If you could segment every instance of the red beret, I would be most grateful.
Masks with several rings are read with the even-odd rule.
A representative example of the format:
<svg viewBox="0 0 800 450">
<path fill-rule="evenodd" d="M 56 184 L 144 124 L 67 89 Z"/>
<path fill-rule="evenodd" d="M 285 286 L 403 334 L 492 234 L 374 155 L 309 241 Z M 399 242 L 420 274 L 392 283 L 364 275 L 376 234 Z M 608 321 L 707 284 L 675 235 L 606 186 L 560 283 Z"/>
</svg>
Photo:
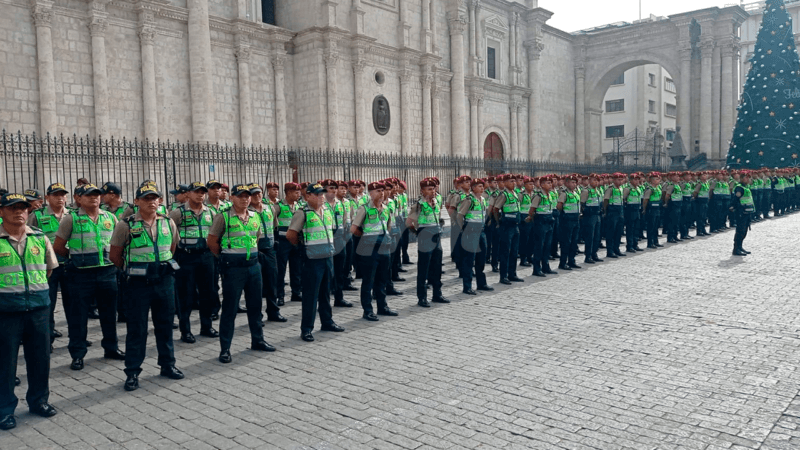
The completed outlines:
<svg viewBox="0 0 800 450">
<path fill-rule="evenodd" d="M 290 191 L 299 190 L 301 186 L 296 183 L 292 182 L 288 182 L 284 184 L 284 191 L 286 192 Z"/>
<path fill-rule="evenodd" d="M 407 183 L 405 181 L 401 180 L 399 180 L 399 183 L 401 187 L 403 190 L 407 190 Z"/>
<path fill-rule="evenodd" d="M 269 189 L 273 188 L 278 189 L 279 189 L 279 185 L 277 183 L 273 182 L 270 182 L 266 183 L 266 188 Z"/>
<path fill-rule="evenodd" d="M 348 187 L 348 183 L 342 180 L 338 180 L 336 181 L 337 187 L 343 187 L 347 188 Z"/>
<path fill-rule="evenodd" d="M 381 182 L 373 182 L 368 185 L 367 189 L 370 191 L 381 189 L 385 189 L 385 184 Z"/>
<path fill-rule="evenodd" d="M 319 183 L 324 187 L 338 187 L 338 185 L 336 181 L 331 179 L 326 179 L 324 180 L 323 180 Z"/>
<path fill-rule="evenodd" d="M 479 178 L 474 178 L 476 179 L 471 180 L 470 185 L 472 187 L 474 187 L 479 184 L 485 186 L 485 182 L 483 179 Z"/>
<path fill-rule="evenodd" d="M 431 187 L 436 187 L 436 183 L 434 180 L 425 178 L 427 179 L 420 180 L 420 188 Z"/>
</svg>

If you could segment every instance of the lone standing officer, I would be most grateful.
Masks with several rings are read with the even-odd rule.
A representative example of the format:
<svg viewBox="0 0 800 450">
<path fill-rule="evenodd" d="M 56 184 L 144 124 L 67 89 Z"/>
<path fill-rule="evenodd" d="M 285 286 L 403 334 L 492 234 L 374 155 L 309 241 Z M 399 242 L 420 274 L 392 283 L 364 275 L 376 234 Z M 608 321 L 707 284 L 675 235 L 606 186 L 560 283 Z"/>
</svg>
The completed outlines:
<svg viewBox="0 0 800 450">
<path fill-rule="evenodd" d="M 125 353 L 119 350 L 116 326 L 117 298 L 118 289 L 117 276 L 118 269 L 109 258 L 111 236 L 117 221 L 113 214 L 100 210 L 100 196 L 103 192 L 94 184 L 85 184 L 76 192 L 80 197 L 80 209 L 62 218 L 57 232 L 54 247 L 56 253 L 69 258 L 66 264 L 66 274 L 70 299 L 66 314 L 69 332 L 69 341 L 68 348 L 72 359 L 71 370 L 80 370 L 84 368 L 84 358 L 87 352 L 88 316 L 89 305 L 96 299 L 99 311 L 101 328 L 103 337 L 101 343 L 104 350 L 104 359 L 125 360 Z"/>
<path fill-rule="evenodd" d="M 436 181 L 432 179 L 425 179 L 420 181 L 421 195 L 419 202 L 412 207 L 406 222 L 407 227 L 416 231 L 418 247 L 418 272 L 416 290 L 419 306 L 427 308 L 431 306 L 427 299 L 427 282 L 431 283 L 434 291 L 432 301 L 436 303 L 451 303 L 442 294 L 441 270 L 442 264 L 441 229 L 440 219 L 441 203 L 437 202 Z"/>
<path fill-rule="evenodd" d="M 0 429 L 9 430 L 16 426 L 14 412 L 19 402 L 14 392 L 19 346 L 23 346 L 29 385 L 26 398 L 30 412 L 47 418 L 58 413 L 48 402 L 49 397 L 50 343 L 48 276 L 59 265 L 49 240 L 45 234 L 26 226 L 31 205 L 23 194 L 8 193 L 0 197 L 0 266 L 5 274 L 0 280 Z"/>
<path fill-rule="evenodd" d="M 238 305 L 244 291 L 252 350 L 273 352 L 276 348 L 264 341 L 261 318 L 262 296 L 262 281 L 259 263 L 258 241 L 261 236 L 262 227 L 259 216 L 249 209 L 251 193 L 248 184 L 237 184 L 231 189 L 232 208 L 215 216 L 208 237 L 208 244 L 211 252 L 218 256 L 222 282 L 223 296 L 219 328 L 221 350 L 218 360 L 223 363 L 229 363 L 233 360 L 230 351 Z"/>
<path fill-rule="evenodd" d="M 148 316 L 151 311 L 161 376 L 176 380 L 185 378 L 183 373 L 175 367 L 175 362 L 172 333 L 172 325 L 175 309 L 174 273 L 177 265 L 172 256 L 180 239 L 176 227 L 170 217 L 156 213 L 162 195 L 155 186 L 145 185 L 138 189 L 135 196 L 137 211 L 133 216 L 116 224 L 111 240 L 110 260 L 125 273 L 123 286 L 128 300 L 128 311 L 125 366 L 126 380 L 123 388 L 128 391 L 139 389 L 138 379 L 145 356 L 148 331 Z"/>
<path fill-rule="evenodd" d="M 301 338 L 308 343 L 314 341 L 313 330 L 318 308 L 321 322 L 321 331 L 342 332 L 346 330 L 333 321 L 330 299 L 330 288 L 334 274 L 333 269 L 334 240 L 333 233 L 334 221 L 332 211 L 323 206 L 326 189 L 319 183 L 307 185 L 306 192 L 307 206 L 293 214 L 286 237 L 293 246 L 303 245 L 302 309 Z"/>
<path fill-rule="evenodd" d="M 487 284 L 484 271 L 487 251 L 487 239 L 484 231 L 487 213 L 487 202 L 483 195 L 486 182 L 482 179 L 476 178 L 471 181 L 471 193 L 457 205 L 456 223 L 461 232 L 461 259 L 459 267 L 463 284 L 463 293 L 470 295 L 477 295 L 476 291 L 472 289 L 473 267 L 478 291 L 494 291 L 492 287 Z"/>
<path fill-rule="evenodd" d="M 745 256 L 751 253 L 743 248 L 743 242 L 747 235 L 748 230 L 750 226 L 751 216 L 755 211 L 755 207 L 753 199 L 752 193 L 748 186 L 751 180 L 751 172 L 746 170 L 741 172 L 740 177 L 741 182 L 735 184 L 729 210 L 736 215 L 736 231 L 734 237 L 734 248 L 732 254 L 735 256 Z"/>
</svg>

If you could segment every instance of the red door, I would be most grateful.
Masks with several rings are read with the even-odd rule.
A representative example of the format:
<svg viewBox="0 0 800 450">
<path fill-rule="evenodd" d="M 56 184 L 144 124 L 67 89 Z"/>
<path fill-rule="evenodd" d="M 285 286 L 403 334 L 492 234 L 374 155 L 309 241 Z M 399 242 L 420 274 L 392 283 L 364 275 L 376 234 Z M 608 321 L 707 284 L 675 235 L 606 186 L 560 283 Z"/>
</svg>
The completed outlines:
<svg viewBox="0 0 800 450">
<path fill-rule="evenodd" d="M 503 159 L 503 148 L 502 143 L 499 137 L 496 133 L 490 133 L 487 137 L 484 144 L 484 159 Z"/>
</svg>

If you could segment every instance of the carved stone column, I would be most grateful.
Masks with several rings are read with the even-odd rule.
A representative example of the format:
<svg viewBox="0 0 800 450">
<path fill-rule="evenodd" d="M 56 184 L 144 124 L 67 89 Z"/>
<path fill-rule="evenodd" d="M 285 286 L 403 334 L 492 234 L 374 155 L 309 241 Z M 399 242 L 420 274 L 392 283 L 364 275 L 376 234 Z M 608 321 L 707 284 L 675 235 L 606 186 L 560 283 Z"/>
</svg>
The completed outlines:
<svg viewBox="0 0 800 450">
<path fill-rule="evenodd" d="M 429 54 L 433 53 L 433 44 L 432 40 L 433 36 L 431 30 L 431 6 L 430 0 L 421 0 L 422 14 L 421 39 L 421 48 L 423 52 Z"/>
<path fill-rule="evenodd" d="M 156 34 L 155 27 L 155 10 L 140 2 L 138 11 L 139 17 L 138 35 L 140 40 L 142 67 L 142 89 L 143 107 L 144 137 L 151 142 L 159 139 L 157 96 L 155 68 L 154 43 Z"/>
<path fill-rule="evenodd" d="M 544 46 L 537 38 L 529 41 L 525 44 L 527 52 L 528 62 L 528 87 L 532 91 L 528 101 L 528 137 L 529 153 L 528 158 L 531 160 L 537 160 L 542 158 L 537 132 L 538 130 L 538 100 L 539 60 Z"/>
<path fill-rule="evenodd" d="M 451 69 L 453 73 L 451 84 L 451 106 L 452 156 L 468 156 L 466 129 L 466 114 L 464 60 L 464 43 L 463 34 L 467 24 L 458 14 L 451 11 L 449 20 L 451 43 Z"/>
<path fill-rule="evenodd" d="M 683 131 L 682 139 L 687 150 L 693 147 L 693 143 L 691 139 L 691 86 L 692 82 L 691 65 L 691 55 L 692 51 L 687 41 L 680 50 L 681 66 L 680 83 L 678 90 L 677 104 L 678 110 L 677 126 L 681 127 Z"/>
<path fill-rule="evenodd" d="M 477 52 L 476 43 L 476 21 L 475 8 L 474 10 L 475 2 L 468 6 L 469 22 L 468 26 L 469 46 L 469 68 L 470 66 L 469 74 L 473 76 L 476 75 L 477 69 L 477 65 L 476 56 Z"/>
<path fill-rule="evenodd" d="M 431 150 L 431 156 L 442 156 L 441 141 L 441 126 L 440 122 L 441 118 L 440 111 L 440 100 L 442 89 L 437 83 L 435 77 L 431 86 L 432 121 L 432 132 L 431 139 L 432 143 Z"/>
<path fill-rule="evenodd" d="M 712 74 L 711 81 L 712 85 L 711 92 L 711 113 L 712 117 L 711 132 L 711 152 L 706 156 L 711 159 L 720 159 L 721 126 L 721 49 L 718 45 L 713 48 L 711 66 Z"/>
<path fill-rule="evenodd" d="M 337 71 L 337 67 L 339 56 L 336 41 L 329 41 L 326 49 L 323 55 L 327 73 L 327 108 L 328 138 L 327 147 L 332 150 L 339 148 L 339 132 L 338 91 L 337 84 L 338 78 Z"/>
<path fill-rule="evenodd" d="M 726 42 L 721 48 L 721 81 L 720 85 L 721 89 L 720 106 L 721 115 L 720 120 L 720 132 L 721 136 L 720 147 L 720 159 L 726 157 L 732 135 L 734 124 L 734 115 L 735 113 L 733 100 L 737 94 L 733 79 L 734 59 L 735 50 L 732 42 Z"/>
<path fill-rule="evenodd" d="M 216 111 L 212 75 L 212 62 L 210 36 L 208 0 L 187 0 L 188 16 L 189 47 L 190 73 L 192 120 L 192 140 L 199 142 L 215 142 L 215 115 Z"/>
<path fill-rule="evenodd" d="M 712 56 L 714 45 L 713 41 L 705 41 L 700 44 L 702 60 L 701 63 L 701 76 L 700 91 L 701 98 L 700 105 L 700 130 L 699 134 L 700 146 L 700 151 L 704 153 L 709 157 L 713 157 L 711 145 L 712 123 Z M 690 151 L 689 155 L 693 154 Z"/>
<path fill-rule="evenodd" d="M 285 94 L 285 77 L 284 66 L 286 58 L 286 54 L 282 48 L 275 51 L 272 60 L 274 74 L 275 90 L 275 125 L 276 135 L 275 146 L 279 149 L 285 148 L 288 144 L 287 127 L 287 114 Z"/>
<path fill-rule="evenodd" d="M 432 66 L 424 65 L 422 69 L 422 142 L 422 155 L 426 156 L 432 154 L 432 147 L 433 143 L 432 136 L 432 102 L 431 89 L 434 82 L 434 77 L 432 71 Z"/>
<path fill-rule="evenodd" d="M 480 95 L 474 91 L 469 94 L 470 110 L 470 147 L 469 156 L 472 158 L 477 158 L 478 154 L 477 150 L 479 137 L 478 122 L 478 104 Z"/>
<path fill-rule="evenodd" d="M 575 119 L 575 162 L 581 163 L 585 161 L 586 150 L 585 131 L 585 66 L 575 67 L 575 111 L 574 115 Z"/>
<path fill-rule="evenodd" d="M 510 27 L 509 31 L 510 39 L 509 54 L 510 58 L 509 69 L 509 84 L 513 86 L 517 86 L 516 57 L 516 45 L 517 37 L 516 33 L 518 16 L 516 13 L 512 13 L 510 20 Z"/>
<path fill-rule="evenodd" d="M 510 102 L 511 120 L 511 151 L 509 155 L 509 159 L 520 159 L 521 152 L 519 147 L 518 112 L 521 105 L 521 100 L 517 96 L 513 96 Z"/>
<path fill-rule="evenodd" d="M 251 53 L 246 36 L 238 35 L 235 53 L 238 66 L 239 96 L 239 111 L 241 144 L 244 148 L 253 145 L 252 99 L 250 83 L 249 62 Z"/>
<path fill-rule="evenodd" d="M 92 59 L 95 125 L 95 135 L 108 138 L 110 133 L 109 126 L 109 102 L 107 64 L 104 35 L 107 27 L 107 15 L 105 11 L 107 0 L 94 0 L 91 5 L 91 21 L 89 25 L 92 45 Z"/>
<path fill-rule="evenodd" d="M 36 28 L 37 62 L 39 77 L 39 85 L 40 133 L 43 137 L 47 133 L 58 134 L 58 121 L 56 109 L 56 97 L 54 75 L 54 68 L 51 27 L 53 2 L 49 1 L 34 0 L 31 5 L 34 24 Z"/>
<path fill-rule="evenodd" d="M 401 63 L 400 75 L 401 95 L 401 153 L 406 156 L 413 155 L 414 151 L 412 129 L 412 110 L 411 112 L 413 81 L 414 83 L 414 76 L 411 69 L 408 65 L 408 61 L 406 60 Z"/>
<path fill-rule="evenodd" d="M 483 144 L 482 135 L 484 126 L 483 117 L 483 111 L 484 99 L 485 95 L 483 93 L 478 97 L 477 106 L 477 137 L 478 135 L 477 146 L 475 147 L 476 157 L 479 158 L 483 158 Z"/>
<path fill-rule="evenodd" d="M 365 66 L 365 61 L 361 60 L 357 60 L 353 63 L 354 81 L 355 123 L 356 139 L 356 149 L 360 152 L 366 151 L 366 121 L 365 106 L 362 99 L 363 85 L 363 74 Z"/>
</svg>

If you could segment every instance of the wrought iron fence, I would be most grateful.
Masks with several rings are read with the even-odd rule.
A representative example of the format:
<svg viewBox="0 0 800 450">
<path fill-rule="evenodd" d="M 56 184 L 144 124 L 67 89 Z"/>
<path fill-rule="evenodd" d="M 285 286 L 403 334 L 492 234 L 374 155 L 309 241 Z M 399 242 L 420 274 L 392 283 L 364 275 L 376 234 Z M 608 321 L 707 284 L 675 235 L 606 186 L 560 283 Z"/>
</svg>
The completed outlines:
<svg viewBox="0 0 800 450">
<path fill-rule="evenodd" d="M 142 180 L 151 179 L 163 188 L 172 188 L 175 184 L 216 179 L 229 184 L 273 181 L 278 183 L 312 181 L 328 178 L 348 180 L 353 179 L 376 180 L 394 176 L 407 181 L 412 194 L 416 195 L 420 179 L 437 175 L 448 189 L 450 180 L 460 175 L 483 176 L 510 172 L 531 175 L 603 172 L 665 170 L 663 164 L 649 165 L 585 164 L 551 161 L 503 160 L 446 156 L 427 156 L 346 150 L 250 147 L 192 143 L 160 142 L 120 139 L 96 139 L 88 137 L 39 136 L 7 133 L 4 129 L 0 138 L 0 187 L 19 192 L 27 188 L 43 189 L 55 181 L 73 187 L 79 178 L 85 178 L 98 185 L 111 180 L 120 185 L 126 194 L 131 195 Z"/>
</svg>

